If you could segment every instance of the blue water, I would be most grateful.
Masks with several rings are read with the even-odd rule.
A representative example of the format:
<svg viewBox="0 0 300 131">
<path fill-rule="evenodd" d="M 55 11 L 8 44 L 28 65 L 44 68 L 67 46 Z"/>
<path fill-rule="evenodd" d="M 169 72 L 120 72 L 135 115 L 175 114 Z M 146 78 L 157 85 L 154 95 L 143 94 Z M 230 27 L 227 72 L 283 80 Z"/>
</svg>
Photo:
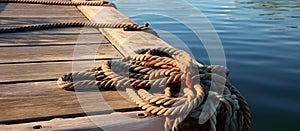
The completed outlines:
<svg viewBox="0 0 300 131">
<path fill-rule="evenodd" d="M 184 48 L 181 43 L 185 43 L 198 61 L 205 64 L 211 64 L 212 61 L 221 62 L 225 60 L 225 65 L 230 69 L 230 80 L 241 92 L 246 98 L 249 103 L 253 117 L 252 131 L 279 131 L 300 130 L 300 95 L 300 28 L 300 0 L 204 0 L 173 0 L 169 1 L 163 0 L 118 0 L 113 2 L 115 2 L 119 10 L 124 14 L 131 17 L 135 21 L 141 25 L 144 21 L 148 22 L 152 28 L 158 32 L 162 39 L 175 46 L 180 48 Z M 204 46 L 202 41 L 196 36 L 196 32 L 214 32 L 206 28 L 199 28 L 207 25 L 204 18 L 206 18 L 214 28 L 222 43 L 222 46 L 210 44 Z M 219 56 L 210 58 L 208 52 L 218 48 L 224 49 L 225 57 Z M 217 43 L 217 40 L 212 40 L 211 43 Z M 201 11 L 205 17 L 200 14 Z M 214 52 L 221 54 L 223 52 Z"/>
</svg>

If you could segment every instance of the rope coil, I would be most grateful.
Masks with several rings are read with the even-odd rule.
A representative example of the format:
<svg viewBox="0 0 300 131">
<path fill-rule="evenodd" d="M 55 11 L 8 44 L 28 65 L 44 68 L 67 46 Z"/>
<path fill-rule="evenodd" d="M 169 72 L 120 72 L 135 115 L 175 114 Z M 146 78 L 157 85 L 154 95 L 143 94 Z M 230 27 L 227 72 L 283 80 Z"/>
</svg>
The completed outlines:
<svg viewBox="0 0 300 131">
<path fill-rule="evenodd" d="M 225 67 L 212 65 L 210 66 L 205 66 L 198 64 L 185 52 L 181 50 L 165 47 L 167 48 L 139 49 L 133 54 L 118 61 L 106 61 L 99 67 L 87 71 L 72 73 L 59 77 L 57 83 L 60 88 L 67 90 L 73 90 L 81 88 L 122 89 L 126 91 L 128 95 L 137 105 L 150 114 L 166 117 L 165 126 L 165 130 L 177 130 L 181 122 L 187 117 L 192 117 L 198 119 L 201 113 L 212 114 L 208 122 L 211 126 L 212 131 L 218 130 L 218 118 L 221 117 L 220 113 L 226 114 L 226 120 L 224 129 L 228 130 L 243 131 L 249 131 L 251 122 L 251 117 L 248 105 L 244 98 L 229 82 L 227 78 L 228 72 Z M 225 87 L 223 94 L 219 94 L 209 89 L 212 88 L 221 89 Z M 204 113 L 204 103 L 208 103 L 211 109 L 208 113 Z M 212 100 L 219 100 L 221 102 L 218 107 L 214 107 Z M 207 96 L 212 95 L 212 99 Z M 162 93 L 159 95 L 156 93 Z"/>
</svg>

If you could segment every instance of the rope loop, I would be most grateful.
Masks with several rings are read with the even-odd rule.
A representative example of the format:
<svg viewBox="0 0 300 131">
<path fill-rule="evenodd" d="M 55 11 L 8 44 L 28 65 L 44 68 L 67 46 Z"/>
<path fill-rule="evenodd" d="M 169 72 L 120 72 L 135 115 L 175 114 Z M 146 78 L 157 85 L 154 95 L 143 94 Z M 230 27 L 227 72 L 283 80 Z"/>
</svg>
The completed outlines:
<svg viewBox="0 0 300 131">
<path fill-rule="evenodd" d="M 58 79 L 57 83 L 60 88 L 67 90 L 72 90 L 84 88 L 117 89 L 124 89 L 128 95 L 137 105 L 150 114 L 167 117 L 164 125 L 166 130 L 177 130 L 181 122 L 187 117 L 191 117 L 199 119 L 201 113 L 208 114 L 213 114 L 207 122 L 211 125 L 211 130 L 218 130 L 219 117 L 226 117 L 225 128 L 237 131 L 247 131 L 250 129 L 251 119 L 250 111 L 247 103 L 244 98 L 227 80 L 228 71 L 225 67 L 213 65 L 209 66 L 204 66 L 196 63 L 185 51 L 173 48 L 165 47 L 151 48 L 137 50 L 131 55 L 117 61 L 106 61 L 100 66 L 88 71 L 64 75 Z M 214 107 L 213 101 L 208 98 L 208 94 L 215 94 L 214 100 L 221 101 L 218 107 Z M 203 112 L 204 106 L 207 101 L 212 113 Z M 219 94 L 215 91 L 209 89 L 212 87 L 218 89 L 225 88 L 223 94 Z"/>
</svg>

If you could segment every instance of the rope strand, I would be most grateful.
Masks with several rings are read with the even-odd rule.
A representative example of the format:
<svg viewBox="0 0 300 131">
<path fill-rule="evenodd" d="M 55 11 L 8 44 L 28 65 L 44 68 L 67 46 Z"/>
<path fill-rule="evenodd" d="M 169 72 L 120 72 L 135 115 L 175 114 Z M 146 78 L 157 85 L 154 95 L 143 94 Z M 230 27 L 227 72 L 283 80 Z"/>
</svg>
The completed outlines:
<svg viewBox="0 0 300 131">
<path fill-rule="evenodd" d="M 102 23 L 98 23 L 80 22 L 63 22 L 61 23 L 54 23 L 42 24 L 28 25 L 16 27 L 0 28 L 0 33 L 7 33 L 20 32 L 38 30 L 42 30 L 56 28 L 61 28 L 80 27 L 85 27 L 102 28 L 122 28 L 127 31 L 141 31 L 148 30 L 149 28 L 144 26 L 140 26 L 136 24 L 126 23 L 110 24 Z"/>
<path fill-rule="evenodd" d="M 172 48 L 164 47 L 151 49 L 142 49 L 135 51 L 135 53 L 118 61 L 106 61 L 101 66 L 86 72 L 81 72 L 70 74 L 60 77 L 57 82 L 59 87 L 63 89 L 70 90 L 85 88 L 125 89 L 129 97 L 140 107 L 147 112 L 154 115 L 161 115 L 166 117 L 165 125 L 165 130 L 178 130 L 181 122 L 187 117 L 199 118 L 201 113 L 209 114 L 213 114 L 211 118 L 207 121 L 211 126 L 212 131 L 218 130 L 217 123 L 218 115 L 220 111 L 227 112 L 225 125 L 227 130 L 242 131 L 248 131 L 250 128 L 251 117 L 249 108 L 247 103 L 240 93 L 227 80 L 228 70 L 221 66 L 203 66 L 197 63 L 184 51 Z M 214 107 L 212 100 L 206 98 L 210 92 L 217 95 L 214 99 L 219 99 L 223 104 L 218 105 L 220 108 Z M 212 85 L 215 88 L 225 88 L 222 96 L 216 94 L 218 93 L 209 90 Z M 205 101 L 208 102 L 212 113 L 202 112 Z M 147 91 L 150 89 L 162 94 L 156 95 Z M 96 80 L 90 80 L 92 76 Z"/>
</svg>

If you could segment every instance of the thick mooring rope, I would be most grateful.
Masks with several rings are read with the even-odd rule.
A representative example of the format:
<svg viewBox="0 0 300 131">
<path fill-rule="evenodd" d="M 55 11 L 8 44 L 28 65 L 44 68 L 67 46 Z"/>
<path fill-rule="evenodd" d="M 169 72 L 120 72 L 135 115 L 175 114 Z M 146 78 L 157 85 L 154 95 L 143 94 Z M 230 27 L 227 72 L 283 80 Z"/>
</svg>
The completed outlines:
<svg viewBox="0 0 300 131">
<path fill-rule="evenodd" d="M 151 114 L 166 117 L 165 126 L 165 130 L 174 130 L 178 129 L 178 125 L 187 117 L 192 117 L 198 119 L 201 113 L 209 113 L 204 111 L 204 103 L 208 103 L 212 110 L 208 111 L 212 114 L 209 121 L 212 131 L 218 130 L 217 126 L 219 117 L 226 116 L 226 120 L 224 130 L 231 131 L 249 131 L 251 122 L 250 110 L 247 103 L 244 98 L 229 82 L 227 78 L 228 72 L 226 68 L 214 65 L 210 66 L 205 66 L 198 64 L 184 51 L 172 48 L 164 48 L 144 49 L 138 50 L 132 55 L 126 57 L 118 61 L 106 61 L 99 67 L 87 71 L 72 73 L 63 76 L 58 79 L 57 83 L 60 88 L 67 90 L 83 89 L 88 88 L 124 89 L 132 100 L 140 107 L 147 112 Z M 215 99 L 221 100 L 218 107 L 214 107 L 211 99 L 207 99 L 209 94 Z M 223 94 L 219 94 L 210 88 L 219 89 L 224 89 Z M 156 92 L 148 92 L 153 90 Z"/>
<path fill-rule="evenodd" d="M 78 2 L 66 1 L 52 1 L 36 0 L 0 0 L 0 3 L 16 3 L 33 4 L 38 4 L 55 5 L 72 6 L 81 6 L 79 5 L 86 6 L 110 6 L 114 5 L 110 2 L 102 1 L 82 1 Z"/>
<path fill-rule="evenodd" d="M 25 31 L 42 30 L 56 28 L 60 28 L 79 27 L 85 27 L 102 28 L 122 28 L 126 31 L 139 31 L 148 30 L 148 25 L 149 24 L 145 23 L 145 26 L 140 26 L 136 24 L 126 23 L 113 24 L 99 23 L 80 22 L 63 22 L 59 23 L 54 23 L 42 24 L 28 25 L 16 27 L 0 28 L 0 33 L 5 33 L 20 32 Z"/>
</svg>

